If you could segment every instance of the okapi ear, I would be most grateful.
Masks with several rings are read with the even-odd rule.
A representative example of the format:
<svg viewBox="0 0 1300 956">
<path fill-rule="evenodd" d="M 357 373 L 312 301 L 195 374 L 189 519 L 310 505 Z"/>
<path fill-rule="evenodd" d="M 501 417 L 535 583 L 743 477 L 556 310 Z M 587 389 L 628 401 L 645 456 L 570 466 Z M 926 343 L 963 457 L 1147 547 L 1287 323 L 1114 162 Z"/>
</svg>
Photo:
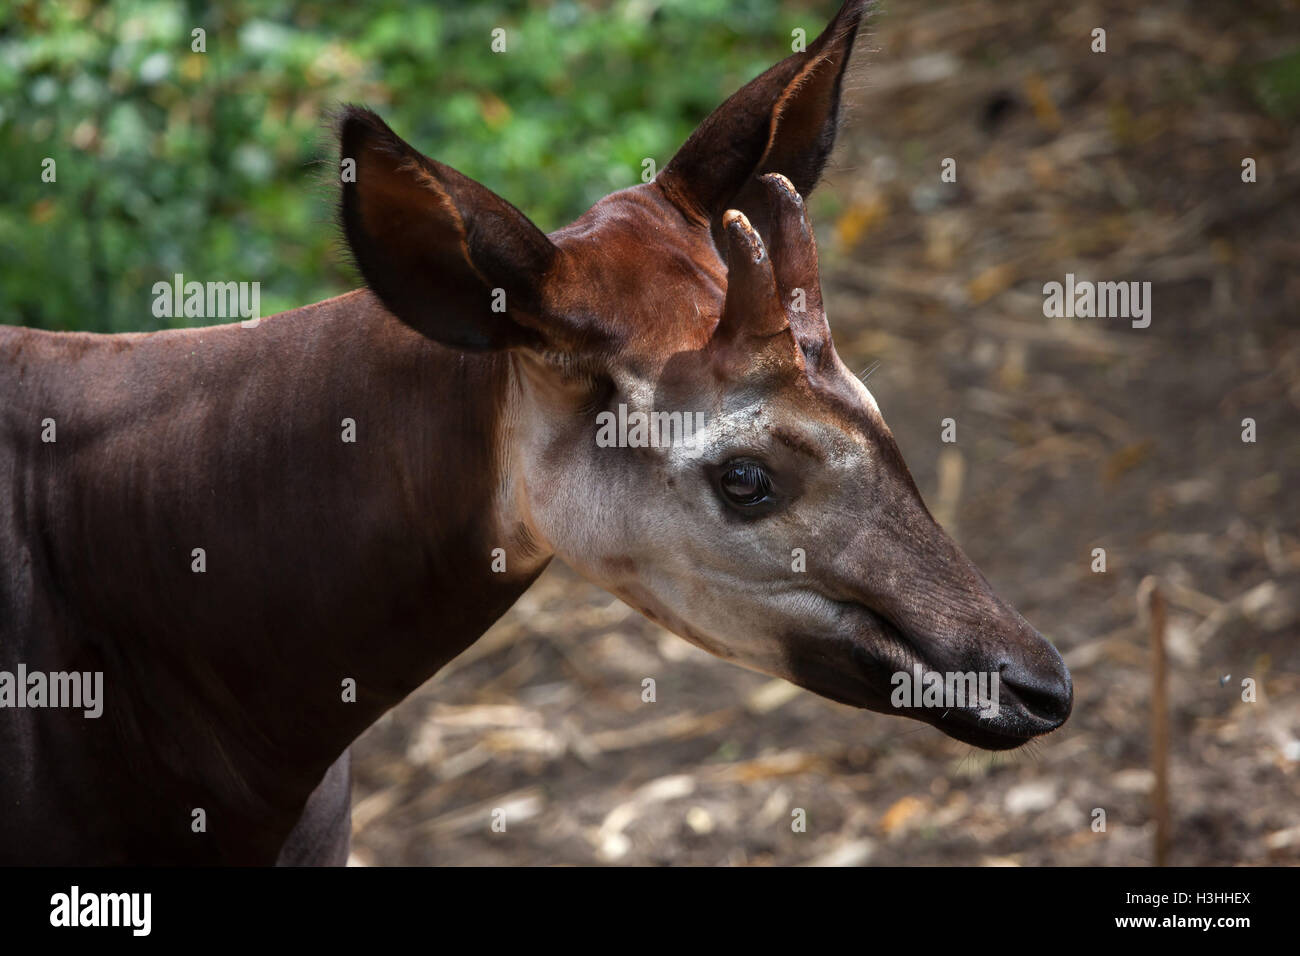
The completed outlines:
<svg viewBox="0 0 1300 956">
<path fill-rule="evenodd" d="M 436 341 L 455 348 L 482 349 L 545 345 L 541 330 L 542 284 L 558 249 L 525 215 L 487 188 L 456 171 L 419 153 L 397 136 L 375 113 L 350 106 L 340 118 L 339 136 L 343 176 L 340 216 L 348 245 L 368 286 L 395 316 Z"/>
<path fill-rule="evenodd" d="M 701 123 L 661 173 L 657 181 L 670 199 L 687 213 L 715 224 L 723 212 L 735 204 L 749 212 L 748 204 L 736 199 L 755 177 L 772 172 L 786 175 L 799 193 L 807 197 L 819 179 L 833 147 L 838 127 L 842 80 L 868 0 L 847 0 L 831 23 L 805 51 L 791 55 L 736 92 Z"/>
</svg>

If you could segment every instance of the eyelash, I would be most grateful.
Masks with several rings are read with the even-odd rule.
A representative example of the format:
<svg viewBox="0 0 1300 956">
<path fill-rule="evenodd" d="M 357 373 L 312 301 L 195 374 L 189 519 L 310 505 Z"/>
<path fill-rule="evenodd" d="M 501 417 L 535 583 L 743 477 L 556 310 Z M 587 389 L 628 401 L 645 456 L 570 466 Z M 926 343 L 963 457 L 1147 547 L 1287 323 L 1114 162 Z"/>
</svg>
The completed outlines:
<svg viewBox="0 0 1300 956">
<path fill-rule="evenodd" d="M 765 467 L 757 462 L 746 460 L 734 460 L 725 465 L 718 478 L 718 489 L 725 501 L 732 506 L 743 509 L 754 508 L 771 500 L 772 483 L 771 478 Z M 753 492 L 736 494 L 726 488 L 730 477 L 736 477 L 736 484 L 753 488 Z"/>
</svg>

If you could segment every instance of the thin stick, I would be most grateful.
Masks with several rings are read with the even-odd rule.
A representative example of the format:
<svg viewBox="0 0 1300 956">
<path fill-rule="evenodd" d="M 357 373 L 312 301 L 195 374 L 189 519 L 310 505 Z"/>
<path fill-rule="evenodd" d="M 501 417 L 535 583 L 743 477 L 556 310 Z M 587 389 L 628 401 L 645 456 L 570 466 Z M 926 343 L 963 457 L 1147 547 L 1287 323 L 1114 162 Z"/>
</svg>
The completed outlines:
<svg viewBox="0 0 1300 956">
<path fill-rule="evenodd" d="M 1146 605 L 1149 619 L 1151 650 L 1151 757 L 1155 779 L 1152 799 L 1155 822 L 1154 859 L 1156 867 L 1167 866 L 1171 831 L 1168 790 L 1168 760 L 1169 738 L 1165 643 L 1166 608 L 1164 599 L 1154 577 L 1145 578 L 1139 589 L 1139 602 Z"/>
</svg>

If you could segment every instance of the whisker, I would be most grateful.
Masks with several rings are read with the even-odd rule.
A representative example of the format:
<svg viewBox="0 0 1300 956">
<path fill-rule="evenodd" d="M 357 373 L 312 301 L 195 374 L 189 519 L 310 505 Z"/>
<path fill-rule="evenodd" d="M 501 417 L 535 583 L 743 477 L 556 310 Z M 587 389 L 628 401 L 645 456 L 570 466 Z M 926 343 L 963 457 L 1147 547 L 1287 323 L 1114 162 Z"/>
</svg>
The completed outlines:
<svg viewBox="0 0 1300 956">
<path fill-rule="evenodd" d="M 880 366 L 881 362 L 877 360 L 857 375 L 858 379 L 865 384 L 867 377 Z"/>
</svg>

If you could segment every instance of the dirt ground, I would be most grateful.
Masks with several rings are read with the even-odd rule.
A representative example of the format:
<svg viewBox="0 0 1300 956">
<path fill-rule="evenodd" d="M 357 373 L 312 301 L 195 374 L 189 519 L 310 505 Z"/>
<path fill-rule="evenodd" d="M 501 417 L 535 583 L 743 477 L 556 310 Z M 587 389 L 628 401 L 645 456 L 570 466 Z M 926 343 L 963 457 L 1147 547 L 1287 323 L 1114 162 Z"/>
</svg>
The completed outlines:
<svg viewBox="0 0 1300 956">
<path fill-rule="evenodd" d="M 854 710 L 706 656 L 554 563 L 518 605 L 471 649 L 367 733 L 355 749 L 354 864 L 775 864 L 1150 865 L 1152 858 L 1149 632 L 1137 615 L 1139 582 L 1154 574 L 1168 599 L 1172 864 L 1300 864 L 1300 439 L 1300 208 L 1300 143 L 1294 118 L 1300 14 L 1288 3 L 976 3 L 888 3 L 864 40 L 835 165 L 814 202 L 832 330 L 840 353 L 855 370 L 880 361 L 869 382 L 930 506 L 1000 593 L 1061 648 L 1076 680 L 1074 715 L 1065 727 L 1026 751 L 990 756 L 914 722 Z M 1115 319 L 1045 319 L 1042 284 L 1077 277 L 1152 283 L 1150 327 Z M 957 183 L 939 182 L 942 158 L 957 159 Z M 657 703 L 641 703 L 642 678 L 656 678 Z M 957 421 L 957 443 L 940 442 L 941 419 Z M 1108 52 L 1092 53 L 1090 32 L 1105 27 Z M 1242 183 L 1242 158 L 1255 158 L 1258 182 Z M 507 832 L 491 831 L 492 809 L 506 809 Z M 1093 548 L 1106 549 L 1106 573 L 1093 572 Z M 1242 678 L 1256 681 L 1257 701 L 1243 702 Z M 1242 442 L 1243 418 L 1254 419 L 1257 441 Z M 806 810 L 807 832 L 791 831 L 795 809 Z"/>
</svg>

